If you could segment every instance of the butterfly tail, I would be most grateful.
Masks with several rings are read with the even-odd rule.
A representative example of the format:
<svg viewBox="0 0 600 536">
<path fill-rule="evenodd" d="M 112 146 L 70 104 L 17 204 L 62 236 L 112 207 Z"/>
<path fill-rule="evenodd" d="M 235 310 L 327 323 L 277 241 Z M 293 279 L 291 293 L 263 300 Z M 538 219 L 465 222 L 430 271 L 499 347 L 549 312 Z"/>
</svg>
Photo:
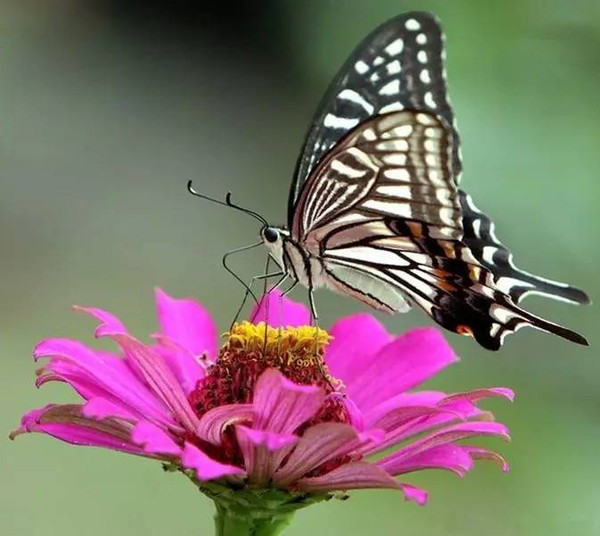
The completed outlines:
<svg viewBox="0 0 600 536">
<path fill-rule="evenodd" d="M 579 334 L 565 327 L 546 320 L 521 308 L 512 301 L 510 297 L 498 291 L 492 291 L 493 295 L 489 297 L 483 295 L 471 289 L 463 290 L 464 295 L 459 300 L 450 294 L 440 297 L 440 307 L 436 307 L 431 311 L 433 319 L 445 328 L 460 334 L 471 336 L 482 346 L 489 350 L 496 351 L 500 349 L 506 336 L 524 327 L 528 327 L 559 336 L 574 343 L 589 346 L 587 340 Z"/>
<path fill-rule="evenodd" d="M 495 234 L 493 222 L 475 206 L 470 196 L 464 192 L 459 190 L 460 201 L 463 218 L 464 235 L 463 240 L 478 261 L 493 273 L 495 280 L 495 286 L 517 303 L 529 294 L 539 294 L 558 300 L 576 304 L 590 304 L 590 299 L 584 291 L 565 283 L 554 281 L 529 273 L 518 268 L 514 264 L 511 252 L 499 241 Z"/>
<path fill-rule="evenodd" d="M 578 344 L 586 346 L 590 346 L 588 342 L 583 336 L 576 332 L 558 324 L 553 323 L 542 318 L 520 309 L 520 314 L 526 323 L 523 325 L 559 336 L 565 339 Z"/>
</svg>

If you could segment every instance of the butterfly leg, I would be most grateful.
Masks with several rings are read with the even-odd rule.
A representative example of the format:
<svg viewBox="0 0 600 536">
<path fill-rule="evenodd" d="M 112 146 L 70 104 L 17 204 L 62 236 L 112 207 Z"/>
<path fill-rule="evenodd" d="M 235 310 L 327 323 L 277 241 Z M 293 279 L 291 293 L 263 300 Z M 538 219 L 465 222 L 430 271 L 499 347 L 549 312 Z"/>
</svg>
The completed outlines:
<svg viewBox="0 0 600 536">
<path fill-rule="evenodd" d="M 253 276 L 252 281 L 267 279 L 271 277 L 280 277 L 277 281 L 261 298 L 262 299 L 257 302 L 258 306 L 255 312 L 249 321 L 254 322 L 257 314 L 258 314 L 260 307 L 268 294 L 280 286 L 285 280 L 288 276 L 284 273 L 280 271 L 269 274 L 265 274 L 258 276 Z M 268 319 L 268 300 L 265 305 L 267 309 L 266 314 Z"/>
<path fill-rule="evenodd" d="M 298 285 L 298 281 L 296 280 L 294 280 L 292 284 L 288 289 L 283 292 L 281 298 L 285 297 Z"/>
<path fill-rule="evenodd" d="M 249 297 L 252 292 L 252 288 L 255 282 L 262 280 L 268 281 L 267 280 L 272 277 L 279 277 L 283 275 L 283 272 L 279 271 L 280 272 L 267 273 L 255 276 L 252 277 L 247 287 L 242 300 L 231 323 L 231 328 L 237 322 L 242 311 Z"/>
<path fill-rule="evenodd" d="M 270 300 L 268 295 L 273 291 L 280 287 L 286 280 L 290 276 L 286 273 L 282 273 L 280 278 L 265 294 L 262 298 L 260 302 L 261 306 L 264 299 L 267 298 L 265 302 L 265 327 L 264 348 L 266 352 L 268 327 L 269 313 Z M 254 322 L 255 314 L 252 319 L 252 322 Z M 261 307 L 257 308 L 257 313 L 260 308 Z M 280 327 L 280 321 L 279 323 L 279 329 Z"/>
<path fill-rule="evenodd" d="M 315 330 L 314 345 L 314 353 L 316 357 L 318 347 L 318 330 L 319 332 L 318 314 L 316 308 L 314 297 L 314 290 L 311 286 L 309 289 L 309 301 L 311 312 L 311 322 L 314 326 Z"/>
<path fill-rule="evenodd" d="M 281 295 L 278 301 L 278 318 L 277 316 L 278 324 L 278 337 L 277 354 L 279 357 L 280 353 L 281 333 L 282 329 L 283 307 L 283 299 L 297 286 L 298 282 L 297 280 L 294 280 L 289 288 L 284 291 Z"/>
<path fill-rule="evenodd" d="M 328 370 L 326 369 L 323 357 L 319 355 L 318 350 L 319 321 L 319 319 L 316 307 L 314 295 L 314 290 L 311 286 L 309 289 L 309 301 L 311 312 L 311 319 L 314 324 L 315 329 L 313 354 L 322 375 L 329 386 L 332 392 L 336 392 L 336 387 L 332 384 Z"/>
<path fill-rule="evenodd" d="M 311 286 L 309 289 L 309 300 L 311 312 L 311 319 L 314 323 L 315 327 L 319 328 L 318 327 L 318 314 L 316 308 L 314 296 L 314 290 Z"/>
<path fill-rule="evenodd" d="M 282 293 L 279 300 L 279 308 L 278 315 L 279 313 L 278 319 L 280 326 L 282 322 L 282 313 L 283 299 L 298 285 L 298 281 L 296 280 L 295 279 L 288 289 L 283 292 Z"/>
</svg>

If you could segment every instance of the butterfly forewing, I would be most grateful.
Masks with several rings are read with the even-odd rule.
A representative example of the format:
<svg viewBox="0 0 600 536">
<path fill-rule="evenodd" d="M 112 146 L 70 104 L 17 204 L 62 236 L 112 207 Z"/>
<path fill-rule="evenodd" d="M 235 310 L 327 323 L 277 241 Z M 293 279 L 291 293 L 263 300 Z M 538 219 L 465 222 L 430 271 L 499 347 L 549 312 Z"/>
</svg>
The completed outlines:
<svg viewBox="0 0 600 536">
<path fill-rule="evenodd" d="M 421 110 L 435 114 L 444 119 L 448 125 L 453 126 L 454 116 L 447 97 L 444 61 L 444 39 L 439 23 L 433 15 L 422 11 L 404 14 L 385 23 L 375 30 L 358 46 L 330 85 L 312 122 L 311 127 L 298 161 L 289 199 L 290 215 L 297 202 L 303 185 L 324 155 L 350 131 L 370 117 L 403 110 Z M 455 145 L 453 151 L 453 172 L 457 178 L 461 169 L 457 134 L 454 130 Z"/>
<path fill-rule="evenodd" d="M 323 227 L 329 222 L 338 227 L 343 221 L 340 217 L 348 217 L 348 208 L 356 216 L 396 219 L 415 219 L 433 226 L 432 235 L 447 238 L 462 236 L 458 190 L 451 167 L 452 131 L 441 119 L 421 112 L 404 111 L 381 115 L 363 123 L 346 136 L 322 162 L 306 184 L 295 212 L 292 228 L 294 235 L 311 240 L 310 230 Z M 312 238 L 320 243 L 322 249 L 330 248 L 320 235 Z"/>
</svg>

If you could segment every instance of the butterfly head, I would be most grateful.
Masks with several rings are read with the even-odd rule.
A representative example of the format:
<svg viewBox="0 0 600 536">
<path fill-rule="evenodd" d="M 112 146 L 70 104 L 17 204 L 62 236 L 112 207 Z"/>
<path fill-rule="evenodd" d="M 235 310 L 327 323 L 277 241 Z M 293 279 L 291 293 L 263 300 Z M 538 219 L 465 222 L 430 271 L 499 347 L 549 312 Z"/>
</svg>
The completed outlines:
<svg viewBox="0 0 600 536">
<path fill-rule="evenodd" d="M 276 227 L 266 226 L 261 231 L 261 238 L 265 244 L 273 244 L 281 240 L 281 236 L 279 231 Z"/>
<path fill-rule="evenodd" d="M 261 238 L 268 251 L 271 256 L 280 267 L 285 267 L 284 258 L 284 242 L 287 237 L 289 237 L 289 232 L 285 229 L 269 225 L 264 225 L 260 232 Z"/>
</svg>

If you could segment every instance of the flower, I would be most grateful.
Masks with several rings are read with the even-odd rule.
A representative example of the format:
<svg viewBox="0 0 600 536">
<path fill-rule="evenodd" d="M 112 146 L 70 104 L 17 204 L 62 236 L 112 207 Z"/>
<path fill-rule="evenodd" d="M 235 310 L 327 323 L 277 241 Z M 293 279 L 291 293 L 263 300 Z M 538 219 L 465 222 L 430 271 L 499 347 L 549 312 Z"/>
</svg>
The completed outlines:
<svg viewBox="0 0 600 536">
<path fill-rule="evenodd" d="M 52 381 L 67 382 L 84 400 L 77 404 L 50 404 L 27 413 L 12 437 L 29 432 L 41 432 L 75 445 L 97 446 L 161 460 L 169 469 L 183 471 L 206 493 L 219 503 L 237 501 L 235 493 L 254 489 L 254 497 L 266 492 L 289 505 L 330 497 L 332 493 L 361 488 L 391 488 L 401 490 L 407 498 L 422 504 L 427 500 L 426 491 L 393 478 L 424 469 L 447 469 L 463 477 L 477 459 L 491 459 L 507 471 L 507 463 L 498 453 L 458 442 L 478 436 L 508 437 L 508 429 L 476 406 L 480 400 L 490 397 L 513 398 L 508 388 L 490 388 L 449 395 L 439 391 L 412 391 L 415 387 L 456 361 L 456 356 L 438 331 L 432 328 L 416 329 L 394 337 L 371 315 L 359 314 L 341 319 L 328 332 L 310 326 L 308 309 L 273 292 L 264 297 L 255 313 L 255 323 L 243 322 L 233 326 L 223 347 L 217 352 L 216 327 L 207 310 L 191 299 L 174 299 L 158 288 L 156 295 L 160 330 L 149 345 L 134 338 L 116 317 L 100 309 L 75 307 L 100 321 L 94 336 L 113 339 L 121 350 L 119 355 L 91 348 L 78 341 L 65 338 L 46 339 L 35 346 L 34 359 L 48 358 L 38 374 L 36 386 Z"/>
</svg>

